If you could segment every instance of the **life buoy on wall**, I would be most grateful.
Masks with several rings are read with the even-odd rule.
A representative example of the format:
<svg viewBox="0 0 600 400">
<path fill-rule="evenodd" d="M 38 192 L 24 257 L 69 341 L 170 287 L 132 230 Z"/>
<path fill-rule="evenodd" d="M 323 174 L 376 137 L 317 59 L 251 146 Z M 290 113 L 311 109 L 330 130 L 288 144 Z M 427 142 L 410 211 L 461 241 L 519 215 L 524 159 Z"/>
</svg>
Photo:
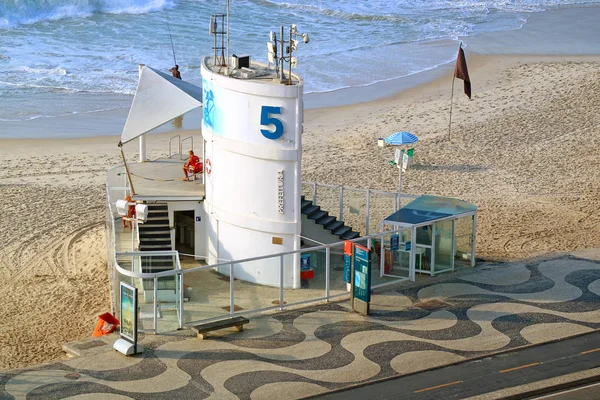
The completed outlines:
<svg viewBox="0 0 600 400">
<path fill-rule="evenodd" d="M 206 173 L 210 176 L 212 172 L 212 165 L 211 160 L 207 158 L 205 164 Z"/>
</svg>

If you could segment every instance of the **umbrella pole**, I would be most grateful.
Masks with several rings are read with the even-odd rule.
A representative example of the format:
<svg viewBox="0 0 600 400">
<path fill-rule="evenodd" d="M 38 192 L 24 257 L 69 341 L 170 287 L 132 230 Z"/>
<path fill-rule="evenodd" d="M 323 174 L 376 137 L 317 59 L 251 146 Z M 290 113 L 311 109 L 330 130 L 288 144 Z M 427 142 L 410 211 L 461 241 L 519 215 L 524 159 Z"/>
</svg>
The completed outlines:
<svg viewBox="0 0 600 400">
<path fill-rule="evenodd" d="M 399 176 L 399 186 L 398 190 L 399 200 L 402 200 L 400 199 L 400 195 L 402 192 L 402 161 L 401 159 L 399 164 L 398 162 Z"/>
</svg>

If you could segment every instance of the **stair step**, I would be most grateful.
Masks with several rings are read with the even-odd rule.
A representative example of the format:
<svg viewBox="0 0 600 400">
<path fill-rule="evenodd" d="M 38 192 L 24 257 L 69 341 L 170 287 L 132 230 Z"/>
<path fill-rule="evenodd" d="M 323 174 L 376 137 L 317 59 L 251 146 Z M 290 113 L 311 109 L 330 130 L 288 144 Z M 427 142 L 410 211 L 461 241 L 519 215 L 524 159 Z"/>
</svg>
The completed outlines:
<svg viewBox="0 0 600 400">
<path fill-rule="evenodd" d="M 326 217 L 322 217 L 318 219 L 316 219 L 316 223 L 317 223 L 324 226 L 331 223 L 336 220 L 336 217 L 328 215 L 324 216 Z"/>
<path fill-rule="evenodd" d="M 151 249 L 151 251 L 167 251 L 171 250 L 171 248 L 170 243 L 168 246 L 160 244 L 155 244 L 157 245 L 152 244 L 140 243 L 139 248 L 140 246 L 140 251 L 146 251 Z"/>
<path fill-rule="evenodd" d="M 169 237 L 170 237 L 170 231 L 166 230 L 159 230 L 153 231 L 155 230 L 151 230 L 147 231 L 140 231 L 140 237 L 145 236 L 151 237 L 155 237 L 163 235 Z"/>
<path fill-rule="evenodd" d="M 153 223 L 157 223 L 154 221 L 160 221 L 166 223 L 170 222 L 169 221 L 168 216 L 160 215 L 153 215 L 151 214 L 147 216 L 147 221 L 153 221 Z"/>
<path fill-rule="evenodd" d="M 312 201 L 306 200 L 302 200 L 301 205 L 301 210 L 304 214 L 304 210 L 312 205 L 313 205 Z"/>
<path fill-rule="evenodd" d="M 328 215 L 328 213 L 327 211 L 319 210 L 319 211 L 312 213 L 313 214 L 309 216 L 309 219 L 318 220 Z"/>
<path fill-rule="evenodd" d="M 350 231 L 351 231 L 351 227 L 343 225 L 343 226 L 340 227 L 333 231 L 333 234 L 340 236 Z"/>
<path fill-rule="evenodd" d="M 143 240 L 139 240 L 143 243 L 150 243 L 155 244 L 158 242 L 167 243 L 170 245 L 171 242 L 170 237 L 144 237 Z"/>
<path fill-rule="evenodd" d="M 313 206 L 307 207 L 304 211 L 303 209 L 302 213 L 310 217 L 311 215 L 312 214 L 320 210 L 320 207 L 315 205 L 311 205 Z"/>
<path fill-rule="evenodd" d="M 354 239 L 355 238 L 360 237 L 360 233 L 351 230 L 340 236 L 341 239 L 346 240 Z"/>
<path fill-rule="evenodd" d="M 327 225 L 325 225 L 325 228 L 331 231 L 335 230 L 344 225 L 344 223 L 340 221 L 336 220 L 335 221 L 330 223 Z"/>
</svg>

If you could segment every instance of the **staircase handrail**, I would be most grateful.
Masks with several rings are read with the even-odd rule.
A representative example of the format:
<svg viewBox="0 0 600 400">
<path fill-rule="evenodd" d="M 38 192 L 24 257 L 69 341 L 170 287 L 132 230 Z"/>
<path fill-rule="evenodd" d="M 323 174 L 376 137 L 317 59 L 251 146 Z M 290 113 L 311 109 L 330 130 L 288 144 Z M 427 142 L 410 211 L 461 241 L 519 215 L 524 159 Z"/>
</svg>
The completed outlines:
<svg viewBox="0 0 600 400">
<path fill-rule="evenodd" d="M 192 136 L 188 136 L 181 140 L 180 149 L 180 159 L 183 159 L 182 148 L 183 148 L 183 144 L 187 139 L 191 140 L 191 148 L 192 152 L 194 149 L 194 143 L 193 138 Z"/>
<path fill-rule="evenodd" d="M 178 144 L 178 148 L 180 156 L 181 159 L 181 148 L 182 150 L 181 138 L 179 134 L 172 136 L 169 140 L 168 146 L 169 152 L 168 157 L 171 158 L 171 145 L 172 139 L 177 138 L 179 138 Z"/>
</svg>

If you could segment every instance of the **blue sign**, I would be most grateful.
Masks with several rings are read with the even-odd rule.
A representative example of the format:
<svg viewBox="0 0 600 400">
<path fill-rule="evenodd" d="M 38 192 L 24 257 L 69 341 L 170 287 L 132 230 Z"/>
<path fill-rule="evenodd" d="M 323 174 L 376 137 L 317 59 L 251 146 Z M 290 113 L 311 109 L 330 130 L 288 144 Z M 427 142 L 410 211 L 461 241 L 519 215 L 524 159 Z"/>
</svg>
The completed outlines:
<svg viewBox="0 0 600 400">
<path fill-rule="evenodd" d="M 390 238 L 390 250 L 393 251 L 398 251 L 399 249 L 399 234 L 392 234 Z"/>
<path fill-rule="evenodd" d="M 303 271 L 310 270 L 310 254 L 302 254 L 301 257 L 301 270 Z"/>
<path fill-rule="evenodd" d="M 354 272 L 355 276 L 354 281 L 354 297 L 366 303 L 370 303 L 371 281 L 371 261 L 370 252 L 368 249 L 358 245 L 355 245 L 354 250 Z"/>
</svg>

